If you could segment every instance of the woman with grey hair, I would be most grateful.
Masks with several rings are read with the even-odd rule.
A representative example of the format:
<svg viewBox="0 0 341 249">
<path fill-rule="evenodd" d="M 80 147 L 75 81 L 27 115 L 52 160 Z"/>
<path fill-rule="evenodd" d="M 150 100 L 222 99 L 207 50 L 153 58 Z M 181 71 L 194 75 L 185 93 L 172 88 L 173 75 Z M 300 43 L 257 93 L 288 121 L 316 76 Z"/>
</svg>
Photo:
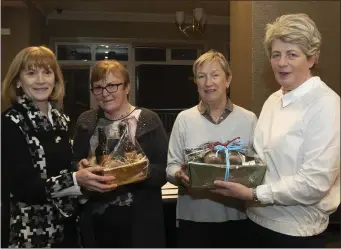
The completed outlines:
<svg viewBox="0 0 341 249">
<path fill-rule="evenodd" d="M 239 184 L 230 182 L 216 181 L 216 186 L 221 188 L 214 191 L 226 196 L 230 196 L 250 202 L 247 211 L 249 222 L 250 246 L 255 247 L 324 247 L 323 232 L 329 224 L 329 215 L 335 212 L 340 202 L 340 97 L 317 76 L 312 76 L 311 70 L 317 63 L 319 55 L 321 42 L 321 35 L 313 21 L 305 14 L 292 14 L 280 16 L 274 23 L 266 25 L 265 48 L 277 82 L 281 85 L 281 89 L 271 95 L 264 104 L 254 134 L 254 147 L 262 159 L 267 162 L 268 168 L 264 183 L 256 188 L 252 189 Z"/>
</svg>

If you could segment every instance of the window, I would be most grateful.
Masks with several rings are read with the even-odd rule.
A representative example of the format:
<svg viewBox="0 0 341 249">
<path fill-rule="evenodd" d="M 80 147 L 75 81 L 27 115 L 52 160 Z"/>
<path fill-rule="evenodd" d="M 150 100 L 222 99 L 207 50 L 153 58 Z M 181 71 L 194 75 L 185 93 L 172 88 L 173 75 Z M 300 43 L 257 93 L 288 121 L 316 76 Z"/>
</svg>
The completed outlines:
<svg viewBox="0 0 341 249">
<path fill-rule="evenodd" d="M 108 46 L 110 45 L 100 45 L 96 47 L 96 52 L 95 59 L 96 61 L 101 60 L 109 59 L 113 59 L 121 61 L 128 61 L 128 46 L 120 45 Z"/>
<path fill-rule="evenodd" d="M 165 48 L 151 47 L 136 47 L 135 50 L 135 60 L 138 61 L 166 61 L 166 50 Z"/>
<path fill-rule="evenodd" d="M 61 45 L 57 47 L 57 56 L 58 60 L 91 60 L 91 47 L 86 45 Z"/>
<path fill-rule="evenodd" d="M 198 56 L 198 50 L 196 49 L 171 49 L 171 60 L 196 60 Z"/>
</svg>

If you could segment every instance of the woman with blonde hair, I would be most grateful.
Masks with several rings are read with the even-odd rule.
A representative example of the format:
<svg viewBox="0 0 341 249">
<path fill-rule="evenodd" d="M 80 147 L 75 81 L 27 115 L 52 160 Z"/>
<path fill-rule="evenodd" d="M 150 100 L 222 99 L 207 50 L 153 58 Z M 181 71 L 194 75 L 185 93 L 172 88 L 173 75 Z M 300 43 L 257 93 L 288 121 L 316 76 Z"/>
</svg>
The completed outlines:
<svg viewBox="0 0 341 249">
<path fill-rule="evenodd" d="M 228 142 L 239 136 L 247 146 L 253 140 L 253 131 L 257 121 L 255 114 L 233 103 L 227 94 L 232 78 L 232 71 L 224 55 L 217 51 L 211 50 L 198 57 L 193 66 L 193 73 L 201 101 L 195 106 L 179 113 L 175 121 L 171 134 L 168 153 L 167 174 L 168 180 L 172 183 L 179 186 L 179 192 L 177 204 L 178 238 L 178 247 L 204 247 L 208 248 L 227 247 L 239 247 L 240 243 L 239 235 L 244 231 L 243 222 L 246 218 L 243 202 L 232 199 L 227 200 L 205 189 L 189 188 L 189 179 L 182 166 L 185 161 L 185 150 L 195 148 L 209 142 Z"/>
<path fill-rule="evenodd" d="M 78 185 L 101 192 L 112 189 L 114 185 L 99 183 L 103 181 L 112 180 L 112 177 L 99 176 L 93 173 L 102 171 L 102 168 L 83 169 L 76 172 L 72 172 L 71 163 L 72 150 L 68 128 L 69 120 L 67 116 L 59 112 L 54 106 L 54 101 L 61 101 L 64 96 L 64 85 L 62 75 L 54 54 L 50 49 L 42 46 L 24 48 L 14 58 L 9 68 L 2 86 L 2 98 L 11 106 L 3 112 L 1 121 L 2 137 L 1 145 L 2 165 L 1 179 L 2 183 L 2 247 L 79 247 L 75 219 L 75 215 L 77 211 L 77 195 L 81 194 Z"/>
<path fill-rule="evenodd" d="M 317 76 L 313 76 L 311 70 L 317 64 L 320 52 L 321 40 L 321 35 L 312 19 L 307 14 L 289 14 L 277 18 L 275 22 L 266 26 L 265 49 L 272 67 L 276 80 L 282 88 L 271 95 L 264 103 L 254 135 L 254 146 L 259 155 L 267 163 L 268 168 L 264 183 L 256 188 L 252 189 L 236 183 L 217 181 L 216 186 L 223 188 L 216 191 L 226 196 L 230 196 L 247 201 L 253 201 L 246 210 L 249 220 L 249 229 L 246 234 L 251 235 L 249 247 L 325 247 L 324 233 L 329 223 L 329 216 L 336 210 L 340 203 L 340 97 Z"/>
</svg>

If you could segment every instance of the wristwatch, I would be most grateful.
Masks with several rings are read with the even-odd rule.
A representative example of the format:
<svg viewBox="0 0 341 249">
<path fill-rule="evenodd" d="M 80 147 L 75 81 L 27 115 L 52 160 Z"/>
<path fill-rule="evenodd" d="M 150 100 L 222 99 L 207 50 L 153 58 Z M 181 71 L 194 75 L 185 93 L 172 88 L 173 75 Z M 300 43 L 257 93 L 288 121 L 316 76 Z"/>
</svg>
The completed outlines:
<svg viewBox="0 0 341 249">
<path fill-rule="evenodd" d="M 253 188 L 252 191 L 252 198 L 254 202 L 259 203 L 260 203 L 260 202 L 257 196 L 256 188 Z"/>
</svg>

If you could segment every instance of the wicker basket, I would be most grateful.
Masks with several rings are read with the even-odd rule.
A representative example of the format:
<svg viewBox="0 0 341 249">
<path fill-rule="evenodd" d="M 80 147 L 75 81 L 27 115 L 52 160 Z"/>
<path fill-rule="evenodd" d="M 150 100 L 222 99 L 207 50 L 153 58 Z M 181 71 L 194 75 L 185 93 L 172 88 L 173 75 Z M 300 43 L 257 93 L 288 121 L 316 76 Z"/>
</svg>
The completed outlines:
<svg viewBox="0 0 341 249">
<path fill-rule="evenodd" d="M 146 178 L 148 174 L 148 164 L 149 166 L 148 160 L 144 159 L 133 163 L 112 167 L 108 166 L 104 169 L 103 174 L 106 176 L 110 175 L 115 177 L 114 183 L 118 185 L 123 185 L 139 181 L 146 179 Z"/>
</svg>

